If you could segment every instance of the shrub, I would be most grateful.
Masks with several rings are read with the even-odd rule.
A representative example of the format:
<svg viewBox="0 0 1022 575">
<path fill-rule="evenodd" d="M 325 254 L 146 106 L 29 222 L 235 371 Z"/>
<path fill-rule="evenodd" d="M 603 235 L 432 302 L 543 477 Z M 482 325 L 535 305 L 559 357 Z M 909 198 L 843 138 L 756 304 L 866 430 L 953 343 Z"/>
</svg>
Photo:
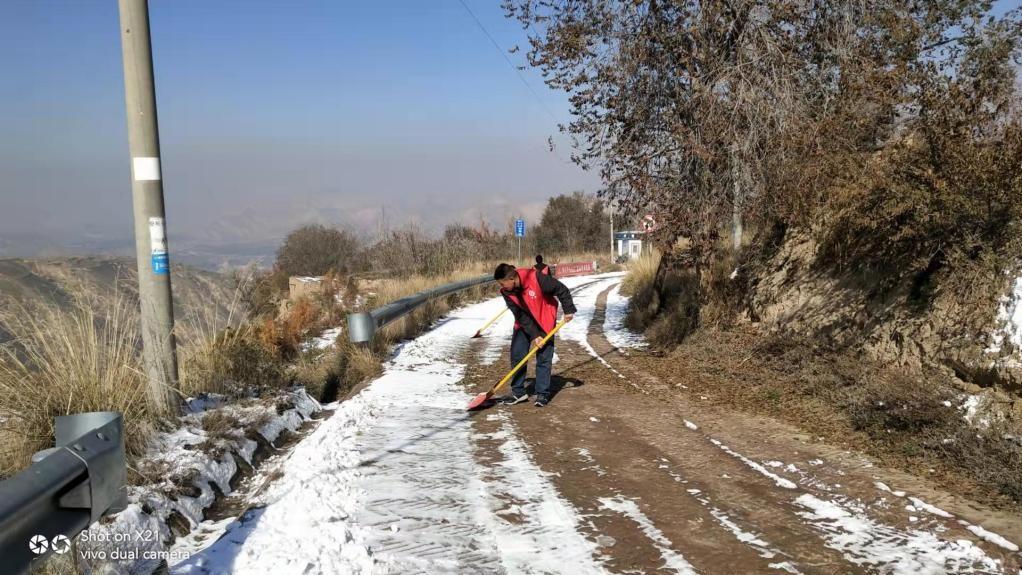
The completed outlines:
<svg viewBox="0 0 1022 575">
<path fill-rule="evenodd" d="M 212 392 L 238 396 L 282 387 L 286 381 L 283 364 L 278 356 L 270 352 L 259 339 L 254 326 L 247 324 L 239 327 L 229 327 L 180 349 L 180 376 L 182 392 L 185 396 L 193 396 L 206 392 Z"/>
<path fill-rule="evenodd" d="M 66 309 L 52 307 L 15 305 L 4 310 L 4 324 L 14 339 L 0 348 L 0 476 L 7 476 L 28 465 L 32 453 L 53 446 L 54 435 L 53 420 L 55 416 L 94 411 L 117 411 L 124 414 L 127 451 L 133 456 L 140 454 L 150 433 L 162 418 L 147 406 L 147 381 L 139 353 L 141 343 L 136 302 L 122 295 L 102 300 L 88 296 L 83 288 L 75 292 Z"/>
<path fill-rule="evenodd" d="M 358 252 L 359 246 L 354 236 L 346 231 L 319 225 L 305 225 L 289 233 L 278 250 L 275 265 L 276 270 L 288 276 L 320 276 L 332 271 L 339 272 L 346 271 Z"/>
</svg>

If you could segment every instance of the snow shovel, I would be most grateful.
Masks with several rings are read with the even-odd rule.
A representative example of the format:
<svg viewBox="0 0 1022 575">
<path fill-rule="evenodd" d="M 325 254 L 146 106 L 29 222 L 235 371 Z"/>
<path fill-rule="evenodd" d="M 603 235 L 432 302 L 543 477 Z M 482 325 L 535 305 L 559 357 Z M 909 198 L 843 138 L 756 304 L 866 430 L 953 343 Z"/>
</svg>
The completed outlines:
<svg viewBox="0 0 1022 575">
<path fill-rule="evenodd" d="M 543 338 L 540 346 L 532 346 L 527 355 L 510 371 L 496 384 L 488 391 L 477 395 L 469 404 L 466 409 L 470 411 L 478 408 L 494 396 L 496 392 L 506 384 L 518 370 L 528 362 L 537 352 L 541 348 L 549 341 L 558 330 L 565 325 L 566 321 L 562 320 Z"/>
<path fill-rule="evenodd" d="M 483 325 L 475 334 L 472 338 L 477 338 L 481 337 L 482 332 L 484 331 L 492 324 L 504 314 L 509 308 L 505 307 L 495 316 Z"/>
</svg>

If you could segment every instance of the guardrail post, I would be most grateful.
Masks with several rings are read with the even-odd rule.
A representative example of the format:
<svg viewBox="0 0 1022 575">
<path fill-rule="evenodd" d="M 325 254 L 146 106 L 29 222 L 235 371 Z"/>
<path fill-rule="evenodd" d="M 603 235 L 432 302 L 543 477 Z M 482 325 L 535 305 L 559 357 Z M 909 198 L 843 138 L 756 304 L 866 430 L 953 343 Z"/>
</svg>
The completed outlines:
<svg viewBox="0 0 1022 575">
<path fill-rule="evenodd" d="M 127 474 L 122 415 L 115 412 L 97 412 L 56 418 L 57 448 L 38 453 L 32 465 L 9 479 L 0 482 L 0 557 L 3 561 L 0 569 L 5 573 L 25 573 L 34 560 L 42 560 L 52 553 L 67 553 L 71 547 L 70 540 L 105 514 L 121 510 L 126 503 L 125 487 Z"/>
<path fill-rule="evenodd" d="M 349 340 L 353 343 L 360 344 L 367 344 L 372 341 L 374 335 L 376 330 L 376 324 L 374 319 L 370 313 L 366 312 L 349 314 L 348 319 Z"/>
</svg>

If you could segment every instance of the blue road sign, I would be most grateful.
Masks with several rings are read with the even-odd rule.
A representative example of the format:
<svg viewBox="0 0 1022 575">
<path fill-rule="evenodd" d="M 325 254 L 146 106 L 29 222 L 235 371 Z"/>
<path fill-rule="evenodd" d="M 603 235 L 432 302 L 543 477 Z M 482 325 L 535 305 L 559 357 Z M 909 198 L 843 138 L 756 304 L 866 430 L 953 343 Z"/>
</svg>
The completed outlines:
<svg viewBox="0 0 1022 575">
<path fill-rule="evenodd" d="M 525 220 L 520 218 L 515 221 L 515 237 L 525 237 Z"/>
</svg>

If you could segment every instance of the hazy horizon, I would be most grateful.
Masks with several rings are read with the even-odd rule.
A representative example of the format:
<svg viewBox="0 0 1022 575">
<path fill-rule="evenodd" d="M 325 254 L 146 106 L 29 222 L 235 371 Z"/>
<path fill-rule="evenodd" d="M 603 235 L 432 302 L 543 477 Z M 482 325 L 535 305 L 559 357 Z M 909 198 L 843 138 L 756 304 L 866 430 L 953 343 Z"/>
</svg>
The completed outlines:
<svg viewBox="0 0 1022 575">
<path fill-rule="evenodd" d="M 500 225 L 518 214 L 534 220 L 550 196 L 577 190 L 596 191 L 599 178 L 569 163 L 569 141 L 558 134 L 556 123 L 569 121 L 567 97 L 547 89 L 534 71 L 522 71 L 541 101 L 525 86 L 459 1 L 373 3 L 165 0 L 151 0 L 150 10 L 167 213 L 172 257 L 218 252 L 241 256 L 270 253 L 288 229 L 310 222 L 339 225 L 370 238 L 380 227 L 383 210 L 388 229 L 413 224 L 434 233 L 450 222 Z M 15 0 L 0 7 L 5 74 L 0 79 L 6 133 L 0 143 L 0 256 L 56 255 L 70 253 L 133 253 L 130 182 L 116 1 Z M 527 43 L 517 24 L 504 18 L 498 2 L 465 0 L 503 49 Z M 527 62 L 521 52 L 508 56 L 520 67 Z M 550 153 L 547 141 L 552 135 L 558 152 Z"/>
</svg>

